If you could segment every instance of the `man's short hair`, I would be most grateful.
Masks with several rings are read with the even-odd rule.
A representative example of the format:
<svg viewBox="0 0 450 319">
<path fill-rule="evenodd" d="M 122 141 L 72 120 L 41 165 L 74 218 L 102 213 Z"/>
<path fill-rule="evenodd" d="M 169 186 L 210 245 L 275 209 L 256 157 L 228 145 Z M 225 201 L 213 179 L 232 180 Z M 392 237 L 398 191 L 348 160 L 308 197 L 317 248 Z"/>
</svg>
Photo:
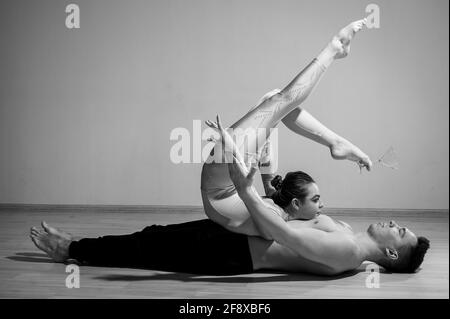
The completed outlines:
<svg viewBox="0 0 450 319">
<path fill-rule="evenodd" d="M 406 253 L 407 255 L 399 260 L 394 260 L 389 262 L 385 265 L 382 265 L 386 270 L 398 273 L 414 273 L 419 268 L 423 261 L 425 255 L 430 246 L 430 242 L 427 238 L 420 236 L 418 239 L 417 243 L 414 247 L 410 247 L 408 252 Z"/>
</svg>

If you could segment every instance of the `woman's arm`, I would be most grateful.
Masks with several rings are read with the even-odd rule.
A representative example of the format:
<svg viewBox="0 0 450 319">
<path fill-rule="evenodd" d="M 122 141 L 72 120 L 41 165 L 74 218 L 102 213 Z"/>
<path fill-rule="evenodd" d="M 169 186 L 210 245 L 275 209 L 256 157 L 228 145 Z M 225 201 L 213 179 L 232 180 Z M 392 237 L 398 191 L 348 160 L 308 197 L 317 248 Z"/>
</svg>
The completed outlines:
<svg viewBox="0 0 450 319">
<path fill-rule="evenodd" d="M 276 190 L 275 187 L 272 186 L 271 181 L 275 178 L 276 174 L 274 162 L 275 160 L 273 155 L 273 151 L 271 145 L 270 139 L 268 139 L 264 146 L 262 150 L 262 155 L 258 165 L 260 169 L 261 173 L 262 183 L 267 197 L 271 197 Z"/>
<path fill-rule="evenodd" d="M 276 189 L 272 186 L 271 182 L 275 177 L 277 175 L 273 174 L 261 174 L 262 181 L 266 196 L 269 197 L 271 197 L 276 191 Z"/>
</svg>

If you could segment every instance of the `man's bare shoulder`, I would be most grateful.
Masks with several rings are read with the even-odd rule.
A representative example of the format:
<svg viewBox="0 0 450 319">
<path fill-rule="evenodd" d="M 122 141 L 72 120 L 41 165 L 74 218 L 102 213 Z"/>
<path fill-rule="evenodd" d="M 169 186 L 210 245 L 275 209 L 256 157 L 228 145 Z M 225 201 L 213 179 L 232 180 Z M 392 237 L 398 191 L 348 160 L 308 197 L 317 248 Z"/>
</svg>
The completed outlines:
<svg viewBox="0 0 450 319">
<path fill-rule="evenodd" d="M 265 203 L 267 205 L 275 211 L 277 212 L 277 214 L 281 216 L 285 220 L 287 220 L 287 214 L 281 207 L 274 203 L 274 202 L 271 198 L 267 197 L 264 197 L 263 200 Z"/>
<path fill-rule="evenodd" d="M 310 220 L 292 220 L 288 221 L 288 225 L 293 228 L 296 229 L 311 228 L 319 230 L 326 232 L 335 232 L 344 231 L 343 226 L 336 223 L 333 219 L 325 215 L 321 214 Z"/>
</svg>

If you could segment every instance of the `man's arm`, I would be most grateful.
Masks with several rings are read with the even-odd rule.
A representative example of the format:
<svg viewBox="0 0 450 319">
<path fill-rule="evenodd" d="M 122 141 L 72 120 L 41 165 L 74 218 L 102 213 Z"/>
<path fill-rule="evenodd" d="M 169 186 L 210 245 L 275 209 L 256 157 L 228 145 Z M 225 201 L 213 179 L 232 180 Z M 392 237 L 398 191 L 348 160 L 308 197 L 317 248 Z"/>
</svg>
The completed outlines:
<svg viewBox="0 0 450 319">
<path fill-rule="evenodd" d="M 266 239 L 272 239 L 296 252 L 303 257 L 318 262 L 323 263 L 329 266 L 338 264 L 344 261 L 350 260 L 350 255 L 352 251 L 349 247 L 348 242 L 341 237 L 328 233 L 314 229 L 292 229 L 276 211 L 274 207 L 264 202 L 253 186 L 253 182 L 257 167 L 251 167 L 250 172 L 241 160 L 242 157 L 227 133 L 221 125 L 219 116 L 217 118 L 217 124 L 208 121 L 208 125 L 219 130 L 227 152 L 234 160 L 229 161 L 228 165 L 230 176 L 236 188 L 238 194 L 245 204 L 249 213 L 258 229 Z"/>
<path fill-rule="evenodd" d="M 254 188 L 238 189 L 238 194 L 244 202 L 257 227 L 263 230 L 278 243 L 291 249 L 303 257 L 316 262 L 322 263 L 334 268 L 345 267 L 348 262 L 354 259 L 354 253 L 353 246 L 349 240 L 341 234 L 325 232 L 317 229 L 305 228 L 300 229 L 291 227 L 279 216 L 273 213 L 256 192 Z"/>
<path fill-rule="evenodd" d="M 207 120 L 205 123 L 210 127 L 214 129 L 220 133 L 221 140 L 222 146 L 223 158 L 228 165 L 236 165 L 242 170 L 242 174 L 247 175 L 249 174 L 249 170 L 246 165 L 243 158 L 238 149 L 233 139 L 221 124 L 220 118 L 217 114 L 217 123 Z M 240 221 L 239 224 L 233 223 L 233 222 L 225 227 L 232 231 L 236 231 L 237 228 L 247 229 L 253 225 L 261 237 L 267 240 L 274 240 L 264 229 L 259 229 L 258 224 L 254 223 L 251 217 L 242 223 Z M 259 158 L 256 158 L 256 161 L 259 162 Z M 280 214 L 274 210 L 273 212 Z"/>
</svg>

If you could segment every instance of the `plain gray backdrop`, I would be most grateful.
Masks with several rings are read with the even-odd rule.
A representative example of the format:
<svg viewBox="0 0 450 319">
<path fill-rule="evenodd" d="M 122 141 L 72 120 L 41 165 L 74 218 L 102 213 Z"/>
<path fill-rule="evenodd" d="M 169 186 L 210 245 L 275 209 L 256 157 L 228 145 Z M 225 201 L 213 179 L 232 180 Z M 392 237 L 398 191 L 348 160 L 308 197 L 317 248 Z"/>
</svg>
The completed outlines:
<svg viewBox="0 0 450 319">
<path fill-rule="evenodd" d="M 173 164 L 168 154 L 175 142 L 168 139 L 173 128 L 184 127 L 192 131 L 193 120 L 213 119 L 219 113 L 225 125 L 230 125 L 248 111 L 267 91 L 284 86 L 315 57 L 337 31 L 351 21 L 364 17 L 366 5 L 373 2 L 380 7 L 380 29 L 365 29 L 355 37 L 349 56 L 330 67 L 315 90 L 302 106 L 330 128 L 359 146 L 375 161 L 391 146 L 395 148 L 400 166 L 395 170 L 376 165 L 373 172 L 360 174 L 356 164 L 345 161 L 333 161 L 325 147 L 296 135 L 281 125 L 279 133 L 279 171 L 282 175 L 291 170 L 305 170 L 317 180 L 326 207 L 354 208 L 448 209 L 449 193 L 448 1 L 379 0 L 375 1 L 289 0 L 224 0 L 84 1 L 28 1 L 6 0 L 0 6 L 0 199 L 0 203 L 57 204 L 201 205 L 200 188 L 201 164 Z M 72 2 L 80 6 L 80 29 L 67 30 L 65 6 Z"/>
</svg>

